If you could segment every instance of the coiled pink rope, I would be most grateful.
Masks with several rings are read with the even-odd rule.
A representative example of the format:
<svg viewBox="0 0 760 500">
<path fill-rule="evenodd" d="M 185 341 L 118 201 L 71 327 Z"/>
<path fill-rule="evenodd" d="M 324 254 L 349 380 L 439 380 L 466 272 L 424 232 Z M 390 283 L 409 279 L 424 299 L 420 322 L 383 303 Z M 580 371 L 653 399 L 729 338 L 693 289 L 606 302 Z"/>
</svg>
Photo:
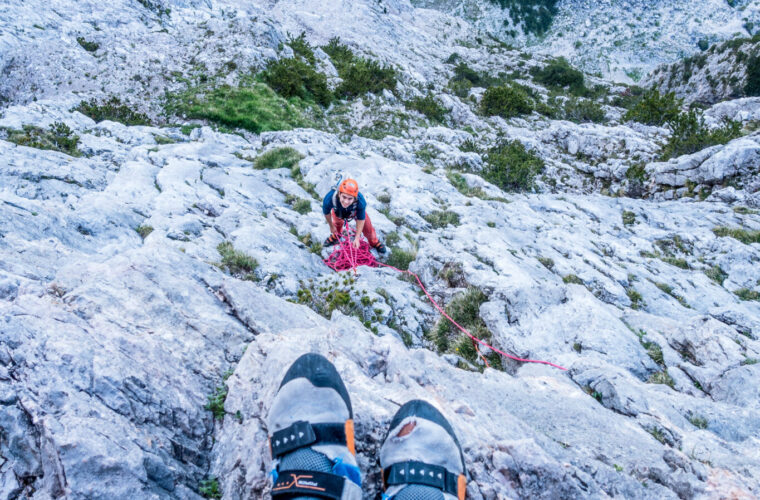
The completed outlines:
<svg viewBox="0 0 760 500">
<path fill-rule="evenodd" d="M 405 273 L 414 277 L 429 300 L 438 311 L 461 331 L 467 335 L 473 342 L 484 346 L 506 357 L 519 362 L 545 364 L 566 371 L 567 369 L 551 362 L 539 360 L 525 359 L 511 355 L 492 346 L 473 335 L 453 319 L 442 309 L 428 292 L 417 274 L 407 270 L 403 270 L 378 261 L 371 253 L 369 244 L 363 237 L 358 250 L 352 246 L 352 238 L 355 233 L 346 223 L 339 239 L 339 246 L 324 261 L 328 266 L 336 271 L 353 270 L 356 274 L 356 267 L 363 265 L 371 267 L 385 266 L 401 273 Z"/>
</svg>

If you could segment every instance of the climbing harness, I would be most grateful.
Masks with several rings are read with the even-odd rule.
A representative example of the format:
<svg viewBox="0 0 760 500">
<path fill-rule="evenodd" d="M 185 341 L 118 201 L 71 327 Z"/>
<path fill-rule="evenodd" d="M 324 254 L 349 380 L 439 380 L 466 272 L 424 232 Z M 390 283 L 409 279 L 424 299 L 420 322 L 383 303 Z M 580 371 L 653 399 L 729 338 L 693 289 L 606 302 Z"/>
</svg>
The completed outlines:
<svg viewBox="0 0 760 500">
<path fill-rule="evenodd" d="M 370 267 L 387 267 L 401 273 L 409 274 L 414 277 L 422 290 L 433 305 L 439 312 L 461 331 L 467 335 L 472 341 L 476 351 L 488 367 L 488 362 L 478 349 L 478 344 L 488 348 L 495 352 L 518 362 L 544 364 L 566 371 L 567 369 L 556 364 L 546 361 L 519 358 L 500 350 L 477 338 L 451 318 L 437 303 L 426 289 L 418 275 L 408 270 L 403 270 L 387 264 L 377 261 L 370 251 L 369 243 L 362 237 L 358 250 L 352 246 L 352 241 L 355 231 L 346 223 L 339 237 L 339 244 L 336 248 L 324 261 L 326 265 L 336 271 L 343 271 L 352 270 L 356 274 L 356 267 L 363 265 Z"/>
</svg>

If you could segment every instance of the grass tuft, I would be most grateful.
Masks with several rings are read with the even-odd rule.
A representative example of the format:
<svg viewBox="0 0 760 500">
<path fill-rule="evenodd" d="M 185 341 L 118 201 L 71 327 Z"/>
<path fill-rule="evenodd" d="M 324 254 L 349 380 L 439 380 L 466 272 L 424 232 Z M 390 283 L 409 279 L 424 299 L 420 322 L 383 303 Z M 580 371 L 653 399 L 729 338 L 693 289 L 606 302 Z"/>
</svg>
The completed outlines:
<svg viewBox="0 0 760 500">
<path fill-rule="evenodd" d="M 291 169 L 297 165 L 300 160 L 305 157 L 295 149 L 290 147 L 280 147 L 268 151 L 257 157 L 254 163 L 254 168 L 259 169 L 271 169 L 286 168 Z"/>
<path fill-rule="evenodd" d="M 254 272 L 258 266 L 258 262 L 252 257 L 234 248 L 232 242 L 226 241 L 221 243 L 217 246 L 217 250 L 222 258 L 221 267 L 227 269 L 232 275 L 242 274 L 245 279 L 255 279 Z"/>
</svg>

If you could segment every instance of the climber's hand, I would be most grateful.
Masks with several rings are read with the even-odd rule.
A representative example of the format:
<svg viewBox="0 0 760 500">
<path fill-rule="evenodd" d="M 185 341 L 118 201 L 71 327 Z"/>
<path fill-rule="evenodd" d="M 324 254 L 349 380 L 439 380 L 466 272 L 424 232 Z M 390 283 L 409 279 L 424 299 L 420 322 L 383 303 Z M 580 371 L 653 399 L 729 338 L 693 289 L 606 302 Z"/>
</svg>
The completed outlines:
<svg viewBox="0 0 760 500">
<path fill-rule="evenodd" d="M 360 238 L 358 237 L 354 239 L 352 243 L 354 248 L 357 249 L 360 247 Z"/>
</svg>

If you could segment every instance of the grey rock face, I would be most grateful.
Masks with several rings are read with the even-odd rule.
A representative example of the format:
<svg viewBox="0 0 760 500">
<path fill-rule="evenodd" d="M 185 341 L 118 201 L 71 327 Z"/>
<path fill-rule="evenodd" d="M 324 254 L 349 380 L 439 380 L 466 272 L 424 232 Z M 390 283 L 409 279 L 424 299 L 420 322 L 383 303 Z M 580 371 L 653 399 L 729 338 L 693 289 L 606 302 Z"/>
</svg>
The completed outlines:
<svg viewBox="0 0 760 500">
<path fill-rule="evenodd" d="M 0 83 L 0 94 L 18 104 L 2 108 L 0 127 L 16 129 L 65 122 L 80 138 L 81 157 L 0 142 L 0 498 L 199 499 L 216 477 L 224 498 L 265 498 L 268 489 L 267 412 L 288 363 L 305 351 L 321 352 L 337 365 L 355 401 L 358 454 L 367 498 L 376 498 L 381 485 L 376 454 L 396 407 L 411 398 L 426 398 L 442 410 L 460 435 L 469 471 L 468 494 L 470 498 L 713 498 L 757 495 L 760 485 L 757 361 L 760 356 L 760 302 L 747 299 L 760 290 L 760 247 L 712 232 L 716 225 L 760 230 L 757 214 L 730 206 L 756 198 L 757 134 L 665 164 L 652 163 L 665 131 L 631 124 L 579 125 L 532 116 L 509 120 L 477 116 L 473 102 L 447 94 L 440 101 L 452 114 L 446 126 L 414 121 L 404 132 L 378 139 L 308 128 L 239 136 L 201 127 L 186 135 L 177 127 L 132 126 L 91 120 L 73 109 L 85 96 L 173 88 L 168 80 L 134 84 L 134 67 L 161 76 L 186 69 L 192 54 L 212 72 L 233 57 L 239 65 L 259 67 L 291 33 L 304 32 L 316 44 L 336 36 L 397 66 L 402 76 L 399 95 L 369 96 L 347 103 L 346 120 L 357 129 L 373 126 L 375 117 L 406 113 L 402 99 L 427 92 L 420 80 L 444 86 L 452 69 L 437 64 L 455 49 L 482 71 L 518 64 L 520 53 L 455 41 L 474 39 L 476 31 L 461 20 L 399 2 L 338 3 L 289 0 L 242 7 L 237 3 L 176 2 L 164 3 L 12 2 L 0 8 L 21 10 L 26 15 L 1 17 L 0 64 L 11 76 Z M 473 307 L 488 344 L 517 357 L 551 361 L 569 370 L 502 360 L 502 370 L 462 353 L 469 340 L 453 334 L 448 348 L 439 352 L 436 324 L 441 316 L 413 284 L 386 267 L 336 275 L 327 268 L 317 244 L 328 234 L 317 197 L 330 188 L 337 171 L 356 177 L 367 198 L 370 216 L 381 238 L 412 256 L 411 266 L 437 301 L 448 307 L 471 286 L 484 292 L 485 301 Z M 481 177 L 488 147 L 501 140 L 517 140 L 546 160 L 548 176 L 567 177 L 568 193 L 508 194 Z M 636 154 L 663 186 L 685 186 L 687 181 L 718 185 L 738 177 L 744 184 L 717 190 L 709 202 L 638 200 L 588 194 L 587 177 L 606 180 L 614 193 Z M 279 147 L 293 147 L 303 155 L 296 178 L 289 168 L 254 170 L 250 159 Z M 102 43 L 93 56 L 75 41 L 79 35 Z M 752 111 L 743 103 L 740 110 L 714 108 L 715 118 Z M 455 212 L 459 221 L 441 224 L 430 215 Z M 294 198 L 307 200 L 307 214 L 293 210 Z M 466 166 L 464 187 L 449 169 Z M 243 267 L 219 252 L 232 246 Z"/>
</svg>

